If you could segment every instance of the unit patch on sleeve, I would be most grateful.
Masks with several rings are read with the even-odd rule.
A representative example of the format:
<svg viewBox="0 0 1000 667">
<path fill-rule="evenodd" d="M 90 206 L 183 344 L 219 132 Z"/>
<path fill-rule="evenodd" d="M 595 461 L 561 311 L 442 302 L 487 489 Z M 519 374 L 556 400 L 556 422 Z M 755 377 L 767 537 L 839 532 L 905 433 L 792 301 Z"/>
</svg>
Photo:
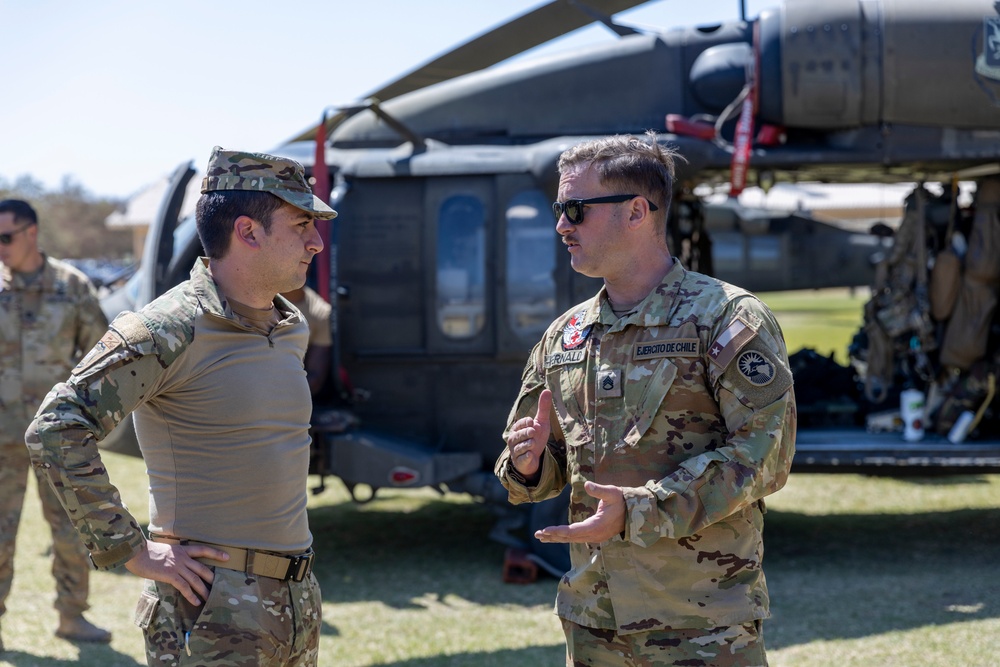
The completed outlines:
<svg viewBox="0 0 1000 667">
<path fill-rule="evenodd" d="M 698 338 L 678 338 L 659 341 L 647 341 L 634 344 L 633 349 L 633 359 L 638 361 L 666 357 L 695 357 L 700 355 L 700 347 Z"/>
<path fill-rule="evenodd" d="M 587 313 L 585 308 L 574 315 L 566 325 L 563 330 L 562 343 L 563 350 L 573 350 L 582 347 L 585 343 L 592 329 L 593 324 L 584 326 L 584 319 Z"/>
<path fill-rule="evenodd" d="M 770 404 L 782 396 L 794 384 L 791 372 L 783 360 L 772 350 L 767 347 L 759 338 L 755 338 L 737 356 L 736 361 L 725 373 L 726 380 L 743 398 L 744 403 L 754 407 L 762 407 Z"/>
<path fill-rule="evenodd" d="M 751 327 L 741 318 L 737 316 L 712 344 L 708 352 L 709 358 L 721 369 L 726 369 L 736 356 L 750 340 L 756 336 L 756 330 Z"/>
<path fill-rule="evenodd" d="M 101 360 L 124 344 L 124 342 L 115 331 L 108 330 L 101 339 L 79 362 L 72 372 L 75 375 L 80 375 L 90 367 Z"/>
<path fill-rule="evenodd" d="M 740 355 L 737 362 L 737 366 L 740 373 L 752 384 L 759 387 L 765 386 L 771 383 L 774 379 L 776 370 L 773 363 L 756 350 L 747 350 Z"/>
</svg>

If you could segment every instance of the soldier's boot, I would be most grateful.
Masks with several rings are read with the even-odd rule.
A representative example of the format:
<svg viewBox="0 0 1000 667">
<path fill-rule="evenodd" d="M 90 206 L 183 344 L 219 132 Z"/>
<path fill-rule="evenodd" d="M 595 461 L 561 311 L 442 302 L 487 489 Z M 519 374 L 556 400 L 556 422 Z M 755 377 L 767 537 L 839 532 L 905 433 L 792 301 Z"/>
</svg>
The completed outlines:
<svg viewBox="0 0 1000 667">
<path fill-rule="evenodd" d="M 59 626 L 55 633 L 57 637 L 71 641 L 94 643 L 109 643 L 112 638 L 111 632 L 96 626 L 84 618 L 82 614 L 72 615 L 60 614 Z"/>
</svg>

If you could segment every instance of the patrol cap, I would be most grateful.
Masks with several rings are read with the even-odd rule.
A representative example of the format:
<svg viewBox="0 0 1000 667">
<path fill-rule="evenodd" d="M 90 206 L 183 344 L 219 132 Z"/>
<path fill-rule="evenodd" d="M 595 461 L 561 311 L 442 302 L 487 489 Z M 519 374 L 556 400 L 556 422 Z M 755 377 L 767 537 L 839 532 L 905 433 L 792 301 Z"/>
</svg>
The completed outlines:
<svg viewBox="0 0 1000 667">
<path fill-rule="evenodd" d="M 337 212 L 314 195 L 306 180 L 303 166 L 295 160 L 261 153 L 225 150 L 216 145 L 213 149 L 201 188 L 201 194 L 216 191 L 254 191 L 269 192 L 295 207 L 312 213 L 316 218 L 331 219 L 337 216 Z"/>
</svg>

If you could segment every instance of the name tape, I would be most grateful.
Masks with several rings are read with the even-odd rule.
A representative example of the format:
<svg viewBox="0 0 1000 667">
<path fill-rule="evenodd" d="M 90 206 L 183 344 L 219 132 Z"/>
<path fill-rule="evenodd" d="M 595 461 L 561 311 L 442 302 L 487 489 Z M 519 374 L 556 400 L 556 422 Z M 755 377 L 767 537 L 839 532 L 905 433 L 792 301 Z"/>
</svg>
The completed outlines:
<svg viewBox="0 0 1000 667">
<path fill-rule="evenodd" d="M 633 348 L 633 360 L 641 360 L 673 356 L 688 357 L 694 357 L 699 355 L 699 338 L 686 338 L 684 339 L 675 339 L 654 343 L 646 342 L 636 343 Z"/>
</svg>

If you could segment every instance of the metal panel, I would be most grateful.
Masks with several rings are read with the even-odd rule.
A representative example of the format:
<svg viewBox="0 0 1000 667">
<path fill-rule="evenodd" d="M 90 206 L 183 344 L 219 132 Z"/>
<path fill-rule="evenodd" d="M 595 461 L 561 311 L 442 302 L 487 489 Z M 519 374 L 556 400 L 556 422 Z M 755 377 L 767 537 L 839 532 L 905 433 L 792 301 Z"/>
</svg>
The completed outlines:
<svg viewBox="0 0 1000 667">
<path fill-rule="evenodd" d="M 814 3 L 788 3 L 784 6 L 782 55 L 783 63 L 784 122 L 791 127 L 822 127 L 833 128 L 857 126 L 860 122 L 862 102 L 861 70 L 862 38 L 860 7 L 857 0 L 829 0 L 821 5 Z"/>
</svg>

